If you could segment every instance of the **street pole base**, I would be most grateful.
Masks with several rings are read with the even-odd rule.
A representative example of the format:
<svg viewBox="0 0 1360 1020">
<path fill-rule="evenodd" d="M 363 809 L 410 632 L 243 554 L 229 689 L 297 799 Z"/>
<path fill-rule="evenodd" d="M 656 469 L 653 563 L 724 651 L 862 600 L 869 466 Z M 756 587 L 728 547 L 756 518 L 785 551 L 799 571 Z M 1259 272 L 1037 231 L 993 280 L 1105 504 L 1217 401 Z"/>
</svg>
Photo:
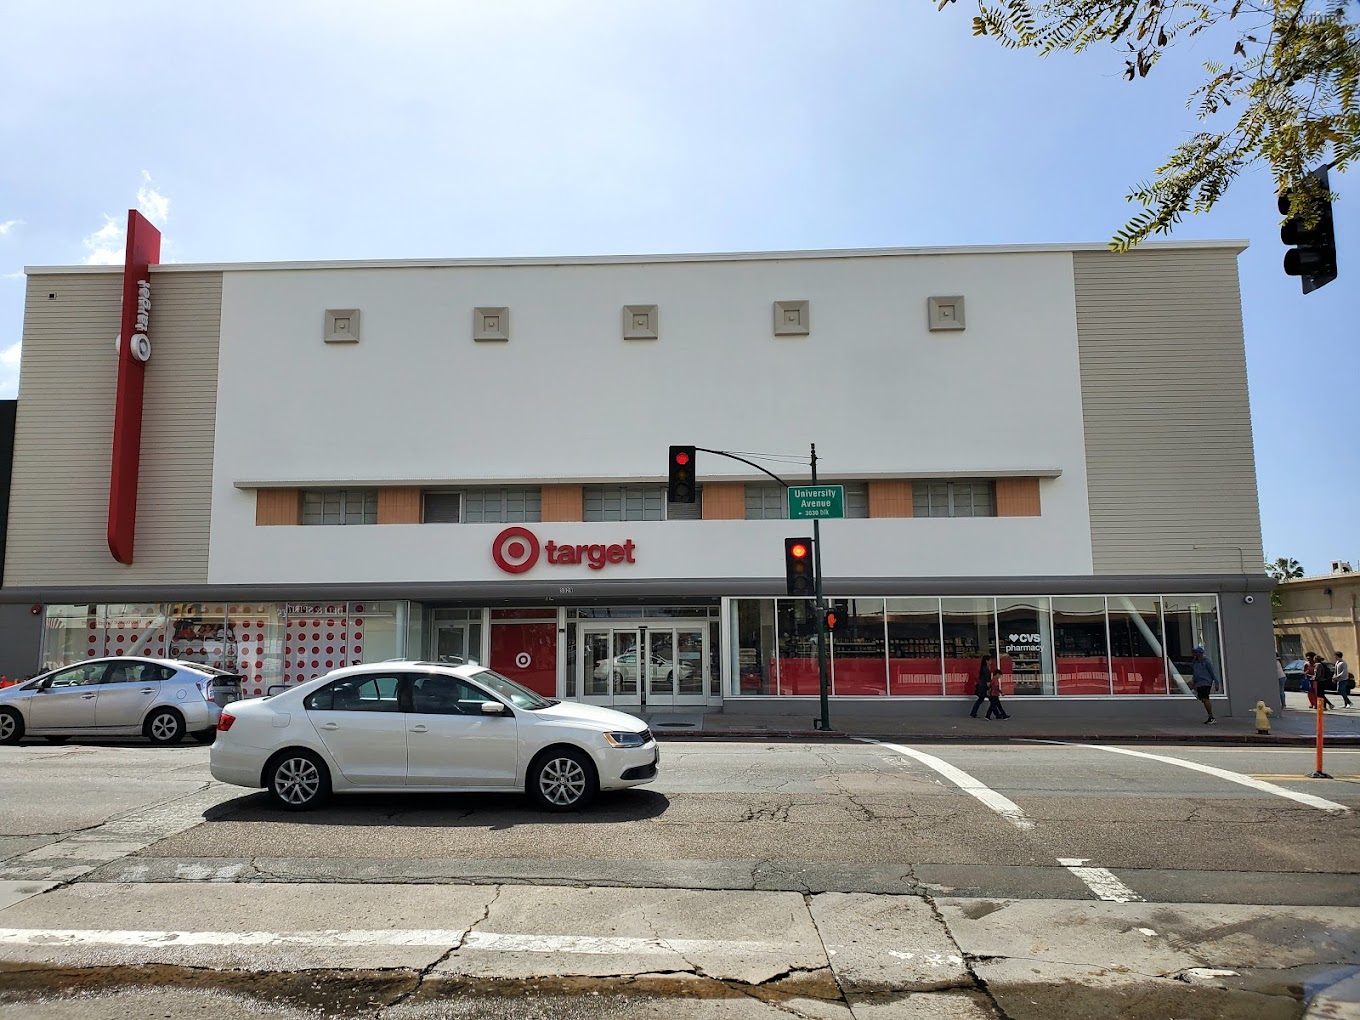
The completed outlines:
<svg viewBox="0 0 1360 1020">
<path fill-rule="evenodd" d="M 1310 774 L 1309 774 L 1307 778 L 1314 779 L 1333 779 L 1331 775 L 1321 771 L 1316 771 Z"/>
</svg>

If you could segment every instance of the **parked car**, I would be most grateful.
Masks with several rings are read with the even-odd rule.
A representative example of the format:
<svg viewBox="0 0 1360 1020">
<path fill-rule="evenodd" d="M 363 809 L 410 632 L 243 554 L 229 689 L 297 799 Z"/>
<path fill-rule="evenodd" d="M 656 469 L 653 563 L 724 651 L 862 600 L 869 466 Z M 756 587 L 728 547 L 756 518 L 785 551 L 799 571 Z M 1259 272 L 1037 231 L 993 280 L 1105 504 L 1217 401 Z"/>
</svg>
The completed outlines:
<svg viewBox="0 0 1360 1020">
<path fill-rule="evenodd" d="M 593 672 L 594 679 L 603 680 L 612 675 L 616 682 L 623 679 L 636 680 L 639 674 L 638 655 L 634 650 L 619 655 L 610 660 L 603 660 L 597 664 Z M 649 659 L 649 680 L 670 680 L 678 667 L 678 676 L 683 679 L 690 677 L 693 671 L 689 664 L 682 662 L 677 665 L 662 657 L 652 656 Z"/>
<path fill-rule="evenodd" d="M 1304 691 L 1307 686 L 1307 678 L 1304 673 L 1305 659 L 1296 659 L 1283 664 L 1286 678 L 1286 691 Z"/>
<path fill-rule="evenodd" d="M 656 777 L 660 751 L 643 721 L 612 709 L 547 699 L 499 674 L 477 665 L 398 661 L 340 668 L 272 696 L 238 702 L 222 712 L 211 754 L 211 773 L 219 781 L 251 788 L 265 787 L 279 807 L 296 810 L 317 807 L 333 793 L 460 791 L 526 793 L 545 810 L 564 811 L 586 807 L 600 790 L 616 790 L 650 782 Z"/>
<path fill-rule="evenodd" d="M 239 694 L 240 677 L 213 667 L 165 659 L 128 656 L 91 659 L 45 672 L 30 680 L 0 690 L 0 744 L 14 744 L 27 734 L 59 742 L 73 736 L 144 735 L 155 744 L 174 744 L 188 733 L 204 743 L 214 739 L 221 706 Z"/>
</svg>

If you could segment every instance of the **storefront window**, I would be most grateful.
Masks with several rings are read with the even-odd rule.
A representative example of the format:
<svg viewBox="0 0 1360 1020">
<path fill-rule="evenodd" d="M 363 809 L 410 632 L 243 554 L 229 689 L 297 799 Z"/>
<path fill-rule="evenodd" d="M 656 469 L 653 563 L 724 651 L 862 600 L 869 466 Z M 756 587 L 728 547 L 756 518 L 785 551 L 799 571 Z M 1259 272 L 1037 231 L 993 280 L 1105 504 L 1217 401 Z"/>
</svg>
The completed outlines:
<svg viewBox="0 0 1360 1020">
<path fill-rule="evenodd" d="M 881 598 L 836 600 L 831 604 L 840 617 L 829 644 L 831 655 L 831 692 L 838 695 L 853 696 L 885 696 L 888 692 L 884 635 L 884 603 Z"/>
<path fill-rule="evenodd" d="M 899 598 L 885 600 L 888 648 L 889 693 L 894 696 L 940 696 L 943 692 L 943 678 L 941 657 L 939 600 L 935 598 Z"/>
<path fill-rule="evenodd" d="M 735 599 L 731 601 L 732 650 L 734 659 L 731 672 L 734 696 L 773 695 L 778 693 L 776 649 L 775 599 Z"/>
<path fill-rule="evenodd" d="M 102 656 L 104 636 L 100 607 L 92 605 L 51 605 L 46 608 L 43 648 L 39 672 L 43 672 L 87 658 Z"/>
<path fill-rule="evenodd" d="M 1001 666 L 1007 676 L 1005 694 L 1023 695 L 1051 695 L 1056 693 L 1051 617 L 1048 597 L 1029 597 L 1007 598 L 997 598 L 997 618 L 999 627 Z"/>
<path fill-rule="evenodd" d="M 1163 654 L 1161 599 L 1156 596 L 1110 596 L 1108 600 L 1112 685 L 1112 692 L 1117 695 L 1165 695 L 1167 691 L 1166 659 Z"/>
<path fill-rule="evenodd" d="M 941 598 L 941 613 L 943 637 L 943 659 L 945 678 L 945 693 L 949 695 L 965 695 L 974 693 L 981 656 L 995 656 L 997 648 L 993 598 Z"/>
<path fill-rule="evenodd" d="M 1192 665 L 1194 646 L 1202 646 L 1217 678 L 1211 692 L 1216 695 L 1225 693 L 1218 623 L 1217 602 L 1213 596 L 1163 596 L 1165 618 L 1166 652 L 1170 665 L 1173 693 L 1193 693 Z"/>
<path fill-rule="evenodd" d="M 776 615 L 778 627 L 778 679 L 779 693 L 788 696 L 820 695 L 820 679 L 818 653 L 816 638 L 816 614 L 812 599 L 781 599 L 777 601 Z"/>
<path fill-rule="evenodd" d="M 202 664 L 229 671 L 236 671 L 238 653 L 235 629 L 228 619 L 226 605 L 213 603 L 187 603 L 170 606 L 169 658 Z"/>
<path fill-rule="evenodd" d="M 1109 656 L 1105 612 L 1105 598 L 1098 596 L 1070 596 L 1052 598 L 1054 641 L 1057 677 L 1057 693 L 1067 695 L 1110 695 Z"/>
<path fill-rule="evenodd" d="M 227 607 L 231 635 L 234 640 L 235 668 L 243 677 L 243 696 L 262 695 L 284 683 L 286 674 L 285 621 L 280 604 L 262 603 L 258 604 L 232 604 Z"/>
</svg>

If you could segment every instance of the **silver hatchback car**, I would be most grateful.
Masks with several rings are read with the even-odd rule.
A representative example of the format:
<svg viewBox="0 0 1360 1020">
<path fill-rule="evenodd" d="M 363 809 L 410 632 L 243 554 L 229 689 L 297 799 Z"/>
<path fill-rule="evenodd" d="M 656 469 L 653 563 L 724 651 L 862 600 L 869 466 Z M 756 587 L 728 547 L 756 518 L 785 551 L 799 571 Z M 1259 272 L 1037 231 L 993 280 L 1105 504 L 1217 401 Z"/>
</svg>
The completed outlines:
<svg viewBox="0 0 1360 1020">
<path fill-rule="evenodd" d="M 72 736 L 143 735 L 156 744 L 175 744 L 188 733 L 205 744 L 214 740 L 221 707 L 239 696 L 240 676 L 209 666 L 166 659 L 121 656 L 93 659 L 53 670 L 22 683 L 0 690 L 0 744 L 14 744 L 27 734 L 58 742 Z"/>
</svg>

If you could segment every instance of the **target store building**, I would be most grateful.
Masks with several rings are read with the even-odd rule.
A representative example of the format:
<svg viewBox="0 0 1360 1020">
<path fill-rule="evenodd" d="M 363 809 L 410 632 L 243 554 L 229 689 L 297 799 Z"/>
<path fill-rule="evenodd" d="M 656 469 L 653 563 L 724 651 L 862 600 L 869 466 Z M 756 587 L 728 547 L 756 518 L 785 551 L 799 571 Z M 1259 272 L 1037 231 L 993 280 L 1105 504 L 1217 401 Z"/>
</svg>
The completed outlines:
<svg viewBox="0 0 1360 1020">
<path fill-rule="evenodd" d="M 819 688 L 811 602 L 785 596 L 783 539 L 811 535 L 810 522 L 789 520 L 784 488 L 748 463 L 699 452 L 695 504 L 667 505 L 665 479 L 669 444 L 732 451 L 794 484 L 808 482 L 808 446 L 816 443 L 820 481 L 844 486 L 844 518 L 821 522 L 823 583 L 843 622 L 828 644 L 836 711 L 956 714 L 984 653 L 998 657 L 1031 714 L 1164 716 L 1189 694 L 1191 649 L 1202 645 L 1218 671 L 1220 712 L 1243 712 L 1275 687 L 1268 591 L 1262 555 L 1236 262 L 1242 242 L 1172 242 L 1117 256 L 1094 244 L 654 256 L 203 265 L 159 264 L 159 234 L 133 212 L 126 267 L 29 267 L 0 604 L 3 669 L 12 676 L 94 655 L 148 653 L 210 662 L 243 673 L 248 695 L 300 682 L 338 666 L 397 657 L 477 660 L 547 695 L 637 710 L 811 713 Z"/>
</svg>

